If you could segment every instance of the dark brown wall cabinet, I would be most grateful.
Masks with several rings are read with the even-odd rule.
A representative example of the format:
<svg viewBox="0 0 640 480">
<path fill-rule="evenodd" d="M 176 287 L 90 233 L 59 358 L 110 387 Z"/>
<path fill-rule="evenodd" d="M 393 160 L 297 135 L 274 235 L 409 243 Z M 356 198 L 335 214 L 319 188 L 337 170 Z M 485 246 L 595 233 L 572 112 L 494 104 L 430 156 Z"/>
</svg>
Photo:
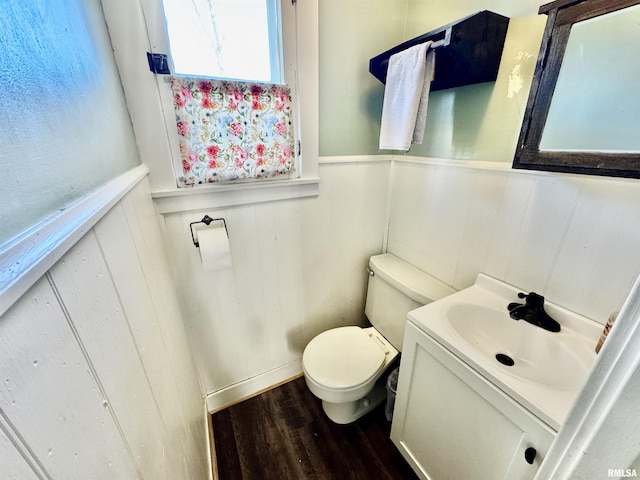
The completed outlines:
<svg viewBox="0 0 640 480">
<path fill-rule="evenodd" d="M 437 41 L 444 40 L 444 45 L 436 50 L 435 77 L 431 85 L 431 91 L 440 90 L 496 80 L 509 21 L 507 17 L 488 11 L 483 11 L 459 20 L 398 45 L 370 60 L 369 72 L 385 84 L 389 58 L 393 55 L 415 45 L 429 41 Z"/>
</svg>

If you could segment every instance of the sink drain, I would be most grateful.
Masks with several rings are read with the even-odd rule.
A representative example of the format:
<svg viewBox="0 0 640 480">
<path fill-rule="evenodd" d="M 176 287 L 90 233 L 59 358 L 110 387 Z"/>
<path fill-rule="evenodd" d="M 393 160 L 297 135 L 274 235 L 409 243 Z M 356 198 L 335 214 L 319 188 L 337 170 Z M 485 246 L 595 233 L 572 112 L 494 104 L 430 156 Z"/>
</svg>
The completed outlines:
<svg viewBox="0 0 640 480">
<path fill-rule="evenodd" d="M 500 363 L 507 366 L 513 366 L 515 362 L 514 361 L 511 357 L 505 354 L 499 353 L 495 355 L 495 357 L 499 363 Z"/>
</svg>

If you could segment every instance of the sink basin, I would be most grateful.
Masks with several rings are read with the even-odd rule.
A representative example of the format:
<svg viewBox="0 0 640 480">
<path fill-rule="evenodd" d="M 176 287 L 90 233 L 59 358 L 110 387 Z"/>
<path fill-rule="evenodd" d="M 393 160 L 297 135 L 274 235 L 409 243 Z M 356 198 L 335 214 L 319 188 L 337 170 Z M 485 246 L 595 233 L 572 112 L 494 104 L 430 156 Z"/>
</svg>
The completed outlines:
<svg viewBox="0 0 640 480">
<path fill-rule="evenodd" d="M 580 388 L 589 371 L 590 363 L 574 350 L 581 347 L 565 335 L 559 335 L 528 324 L 524 320 L 516 321 L 511 318 L 505 308 L 501 310 L 484 306 L 463 303 L 452 305 L 447 311 L 448 320 L 455 333 L 469 346 L 485 357 L 488 362 L 495 362 L 503 366 L 504 373 L 556 389 L 565 390 L 575 390 Z"/>
<path fill-rule="evenodd" d="M 561 325 L 561 332 L 551 332 L 521 320 L 514 320 L 509 315 L 507 305 L 512 302 L 523 303 L 516 295 L 524 291 L 480 273 L 474 285 L 442 299 L 409 312 L 409 320 L 443 346 L 455 356 L 557 431 L 560 427 L 586 379 L 596 357 L 594 348 L 602 330 L 602 325 L 552 303 L 545 301 L 545 311 Z"/>
</svg>

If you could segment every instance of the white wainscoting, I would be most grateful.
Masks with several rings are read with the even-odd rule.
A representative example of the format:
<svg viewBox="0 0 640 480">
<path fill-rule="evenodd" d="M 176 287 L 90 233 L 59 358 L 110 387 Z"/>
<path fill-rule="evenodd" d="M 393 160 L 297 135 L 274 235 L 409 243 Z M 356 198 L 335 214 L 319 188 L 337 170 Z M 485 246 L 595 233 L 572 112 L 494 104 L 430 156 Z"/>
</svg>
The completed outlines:
<svg viewBox="0 0 640 480">
<path fill-rule="evenodd" d="M 640 257 L 634 254 L 635 240 L 640 234 L 640 186 L 637 181 L 511 170 L 508 164 L 415 158 L 400 156 L 326 157 L 320 161 L 320 189 L 317 197 L 168 212 L 164 213 L 176 276 L 201 382 L 210 409 L 216 409 L 299 373 L 302 349 L 315 334 L 335 326 L 362 323 L 366 283 L 364 272 L 368 256 L 385 250 L 395 254 L 460 290 L 471 284 L 480 271 L 530 291 L 537 291 L 555 302 L 602 323 L 620 305 L 640 269 Z M 234 267 L 227 272 L 204 273 L 188 225 L 206 214 L 227 219 Z"/>
<path fill-rule="evenodd" d="M 72 246 L 69 251 L 0 317 L 0 451 L 3 478 L 18 479 L 38 478 L 59 479 L 204 479 L 210 477 L 205 411 L 164 246 L 161 219 L 154 210 L 146 176 Z"/>
<path fill-rule="evenodd" d="M 368 257 L 383 250 L 389 167 L 389 159 L 371 158 L 334 159 L 320 163 L 320 188 L 317 197 L 301 198 L 164 214 L 172 259 L 202 386 L 207 395 L 207 405 L 213 410 L 298 374 L 302 352 L 309 340 L 322 331 L 337 326 L 363 323 Z M 189 224 L 202 218 L 205 213 L 214 218 L 224 217 L 229 231 L 233 270 L 207 273 L 203 270 L 198 250 L 192 242 Z"/>
<path fill-rule="evenodd" d="M 457 289 L 470 286 L 480 271 L 528 291 L 536 291 L 552 301 L 602 324 L 613 310 L 619 309 L 640 270 L 638 243 L 640 235 L 640 182 L 633 180 L 512 170 L 509 164 L 499 163 L 431 160 L 396 156 L 392 167 L 394 178 L 391 196 L 388 251 L 428 272 Z"/>
</svg>

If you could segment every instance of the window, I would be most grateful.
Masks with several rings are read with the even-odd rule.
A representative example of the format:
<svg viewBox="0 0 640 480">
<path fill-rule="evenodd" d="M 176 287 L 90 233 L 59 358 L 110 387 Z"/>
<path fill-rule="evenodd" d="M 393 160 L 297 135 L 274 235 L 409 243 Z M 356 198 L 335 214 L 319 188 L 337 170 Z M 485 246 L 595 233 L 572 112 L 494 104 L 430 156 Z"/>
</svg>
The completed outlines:
<svg viewBox="0 0 640 480">
<path fill-rule="evenodd" d="M 279 0 L 163 0 L 174 74 L 195 77 L 208 77 L 274 83 L 283 83 L 282 52 L 282 36 L 280 8 Z"/>
<path fill-rule="evenodd" d="M 171 82 L 175 119 L 173 130 L 177 132 L 181 163 L 175 167 L 178 187 L 200 184 L 289 177 L 296 172 L 294 125 L 292 107 L 292 89 L 285 85 L 280 4 L 279 0 L 163 0 L 173 74 Z"/>
</svg>

